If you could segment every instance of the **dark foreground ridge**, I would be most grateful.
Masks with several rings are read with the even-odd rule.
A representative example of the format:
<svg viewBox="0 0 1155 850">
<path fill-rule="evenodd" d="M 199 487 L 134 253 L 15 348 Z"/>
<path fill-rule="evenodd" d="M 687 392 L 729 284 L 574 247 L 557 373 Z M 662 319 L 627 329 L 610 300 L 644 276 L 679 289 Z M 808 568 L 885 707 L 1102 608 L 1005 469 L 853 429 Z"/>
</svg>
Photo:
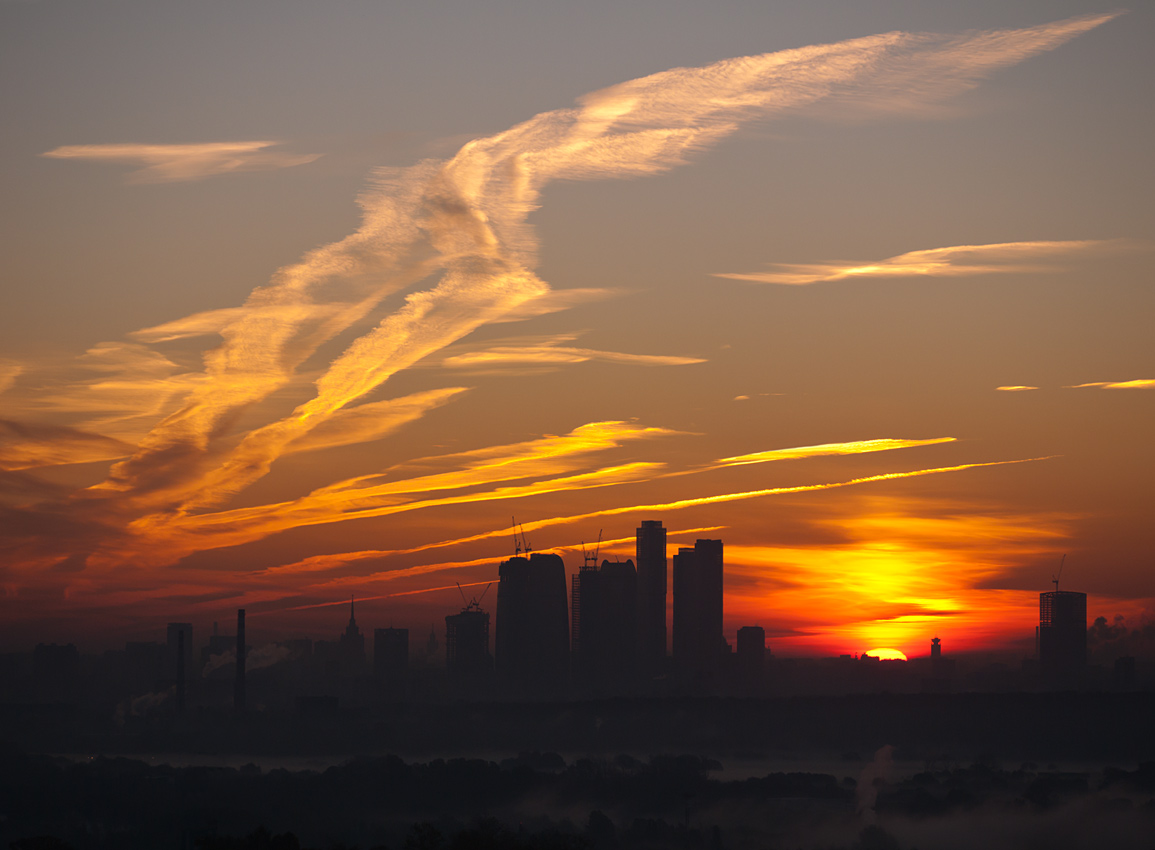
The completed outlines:
<svg viewBox="0 0 1155 850">
<path fill-rule="evenodd" d="M 792 772 L 726 781 L 712 776 L 722 765 L 694 755 L 565 760 L 558 754 L 527 753 L 500 762 L 472 759 L 408 763 L 396 757 L 353 760 L 320 772 L 242 768 L 153 766 L 125 758 L 99 758 L 79 762 L 6 750 L 0 754 L 0 841 L 17 850 L 200 848 L 204 850 L 297 850 L 301 848 L 406 848 L 410 850 L 473 848 L 771 848 L 775 847 L 886 848 L 971 846 L 1014 847 L 1027 835 L 1052 847 L 1140 847 L 1155 830 L 1155 763 L 1130 770 L 1061 771 L 1027 764 L 1008 770 L 985 762 L 933 768 L 902 777 L 893 775 L 887 748 L 866 764 L 848 764 L 851 775 Z"/>
<path fill-rule="evenodd" d="M 963 761 L 995 754 L 1002 759 L 1043 762 L 1067 760 L 1098 762 L 1155 760 L 1155 692 L 1113 694 L 1073 692 L 1000 694 L 872 694 L 828 697 L 633 699 L 568 702 L 393 704 L 346 709 L 333 702 L 305 703 L 290 711 L 252 711 L 240 716 L 228 711 L 205 710 L 183 715 L 168 713 L 112 718 L 100 713 L 87 714 L 75 706 L 46 704 L 0 705 L 0 740 L 34 752 L 88 754 L 198 753 L 249 756 L 337 756 L 398 754 L 408 758 L 546 750 L 600 756 L 622 753 L 687 752 L 714 758 L 756 753 L 789 758 L 829 757 L 852 751 L 871 753 L 885 745 L 895 746 L 909 758 L 921 759 L 946 752 Z"/>
</svg>

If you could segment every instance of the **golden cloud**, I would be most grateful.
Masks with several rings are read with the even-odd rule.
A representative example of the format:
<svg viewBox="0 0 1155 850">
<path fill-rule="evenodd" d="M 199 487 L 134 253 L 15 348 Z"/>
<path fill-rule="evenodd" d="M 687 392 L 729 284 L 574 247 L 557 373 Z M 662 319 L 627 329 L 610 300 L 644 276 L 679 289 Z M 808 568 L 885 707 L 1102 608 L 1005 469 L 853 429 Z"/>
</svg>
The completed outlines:
<svg viewBox="0 0 1155 850">
<path fill-rule="evenodd" d="M 1066 388 L 1094 388 L 1117 389 L 1146 389 L 1155 388 L 1155 379 L 1139 379 L 1119 382 L 1097 382 L 1085 383 L 1068 387 Z"/>
<path fill-rule="evenodd" d="M 904 439 L 876 439 L 827 444 L 771 450 L 720 459 L 716 462 L 718 467 L 736 466 L 776 461 L 835 455 L 852 455 L 954 442 L 957 438 L 949 437 L 916 440 Z"/>
</svg>

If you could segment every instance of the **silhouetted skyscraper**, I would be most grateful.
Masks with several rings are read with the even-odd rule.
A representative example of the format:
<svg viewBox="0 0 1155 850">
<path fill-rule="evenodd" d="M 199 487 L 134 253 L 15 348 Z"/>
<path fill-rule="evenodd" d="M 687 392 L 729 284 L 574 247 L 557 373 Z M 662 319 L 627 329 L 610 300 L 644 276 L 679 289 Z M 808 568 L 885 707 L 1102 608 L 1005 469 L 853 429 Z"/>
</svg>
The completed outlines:
<svg viewBox="0 0 1155 850">
<path fill-rule="evenodd" d="M 39 643 L 33 651 L 33 678 L 38 695 L 43 699 L 51 701 L 71 701 L 77 697 L 80 684 L 81 667 L 79 652 L 74 644 L 61 645 Z"/>
<path fill-rule="evenodd" d="M 446 616 L 446 666 L 449 673 L 456 677 L 476 677 L 493 670 L 493 659 L 489 651 L 489 613 L 481 610 L 476 601 L 471 603 L 458 614 Z"/>
<path fill-rule="evenodd" d="M 600 569 L 590 564 L 572 576 L 572 638 L 575 674 L 583 683 L 596 685 L 623 684 L 633 677 L 636 641 L 637 575 L 633 561 L 617 562 L 603 560 Z"/>
<path fill-rule="evenodd" d="M 565 567 L 560 555 L 534 552 L 529 558 L 515 557 L 500 564 L 495 647 L 495 662 L 498 675 L 508 684 L 522 689 L 553 690 L 564 684 L 568 673 L 569 635 Z"/>
<path fill-rule="evenodd" d="M 762 673 L 765 662 L 766 647 L 765 630 L 758 626 L 749 626 L 738 629 L 736 640 L 736 656 L 738 667 L 742 675 L 748 679 L 756 677 Z"/>
<path fill-rule="evenodd" d="M 941 640 L 937 636 L 931 639 L 931 658 L 932 662 L 936 661 L 941 659 Z"/>
<path fill-rule="evenodd" d="M 234 710 L 239 713 L 245 711 L 246 697 L 246 671 L 245 667 L 246 655 L 245 608 L 237 610 L 237 629 L 235 655 L 236 659 L 236 673 L 234 695 Z"/>
<path fill-rule="evenodd" d="M 675 664 L 684 671 L 699 675 L 713 675 L 721 661 L 726 647 L 723 630 L 723 549 L 721 540 L 698 540 L 694 548 L 681 548 L 674 558 L 673 569 L 673 656 Z"/>
<path fill-rule="evenodd" d="M 176 661 L 176 696 L 177 712 L 183 714 L 185 708 L 186 686 L 186 670 L 185 633 L 182 629 L 177 631 Z"/>
<path fill-rule="evenodd" d="M 337 649 L 341 673 L 345 675 L 359 675 L 365 673 L 366 663 L 366 658 L 364 638 L 355 620 L 354 601 L 351 597 L 350 608 L 350 617 L 345 632 L 339 637 Z"/>
<path fill-rule="evenodd" d="M 643 520 L 636 532 L 637 596 L 637 662 L 643 674 L 650 675 L 662 671 L 665 666 L 667 647 L 666 613 L 667 585 L 666 531 L 659 520 Z"/>
<path fill-rule="evenodd" d="M 193 653 L 193 626 L 188 623 L 168 623 L 166 641 L 168 658 L 166 662 L 168 669 L 165 674 L 175 677 L 177 668 L 177 651 L 179 636 L 183 633 L 184 663 L 186 672 L 192 669 Z"/>
<path fill-rule="evenodd" d="M 1081 675 L 1086 665 L 1086 646 L 1087 638 L 1086 611 L 1087 597 L 1084 592 L 1056 591 L 1040 593 L 1039 658 L 1040 670 L 1044 677 L 1054 682 L 1071 683 Z"/>
<path fill-rule="evenodd" d="M 373 663 L 375 675 L 380 678 L 391 679 L 403 678 L 408 668 L 409 629 L 379 628 L 374 630 L 374 656 Z"/>
</svg>

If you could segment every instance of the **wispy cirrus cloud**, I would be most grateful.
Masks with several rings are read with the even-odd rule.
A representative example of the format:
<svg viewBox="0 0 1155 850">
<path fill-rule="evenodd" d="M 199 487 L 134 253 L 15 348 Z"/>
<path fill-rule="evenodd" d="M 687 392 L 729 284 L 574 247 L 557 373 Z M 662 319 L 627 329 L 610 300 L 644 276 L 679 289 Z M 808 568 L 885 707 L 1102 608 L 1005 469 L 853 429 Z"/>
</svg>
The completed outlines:
<svg viewBox="0 0 1155 850">
<path fill-rule="evenodd" d="M 446 404 L 466 389 L 461 386 L 421 392 L 401 398 L 363 404 L 345 408 L 322 425 L 287 446 L 286 454 L 357 444 L 384 438 L 401 427 L 420 418 L 430 411 Z"/>
<path fill-rule="evenodd" d="M 157 183 L 193 181 L 216 175 L 240 172 L 271 170 L 307 164 L 319 158 L 322 154 L 296 154 L 266 150 L 283 143 L 275 141 L 238 141 L 182 144 L 149 144 L 127 143 L 73 145 L 62 146 L 40 154 L 48 158 L 131 164 L 143 166 L 127 175 L 129 183 Z"/>
<path fill-rule="evenodd" d="M 1093 388 L 1116 389 L 1150 389 L 1155 388 L 1155 379 L 1138 379 L 1134 380 L 1113 382 L 1093 382 L 1074 385 L 1065 388 Z"/>
<path fill-rule="evenodd" d="M 467 143 L 451 160 L 380 172 L 378 188 L 361 199 L 366 213 L 361 229 L 346 239 L 310 253 L 301 263 L 285 268 L 218 329 L 225 343 L 206 355 L 205 385 L 143 440 L 134 458 L 117 465 L 104 487 L 196 511 L 217 504 L 264 475 L 288 445 L 394 375 L 486 324 L 514 316 L 552 292 L 533 272 L 537 246 L 526 219 L 545 185 L 555 180 L 627 177 L 663 172 L 735 131 L 743 121 L 803 108 L 831 98 L 871 101 L 880 94 L 908 89 L 907 106 L 913 109 L 967 89 L 994 71 L 1053 48 L 1113 17 L 1099 14 L 1025 29 L 946 36 L 894 33 L 719 62 L 700 68 L 676 68 L 581 97 L 577 107 L 546 112 L 502 133 Z M 434 272 L 442 276 L 435 287 L 408 295 L 405 304 L 351 344 L 317 381 L 317 394 L 286 417 L 250 432 L 217 466 L 206 470 L 201 459 L 221 419 L 279 389 L 320 345 L 362 318 L 386 296 L 414 284 Z"/>
<path fill-rule="evenodd" d="M 996 387 L 996 391 L 1009 392 L 1021 392 L 1034 390 L 1038 390 L 1039 387 L 1023 385 L 1005 385 Z"/>
<path fill-rule="evenodd" d="M 705 363 L 705 359 L 682 356 L 634 354 L 577 347 L 563 344 L 575 340 L 578 334 L 559 334 L 551 337 L 542 337 L 498 342 L 480 349 L 457 353 L 450 353 L 440 361 L 440 365 L 449 368 L 500 371 L 505 367 L 523 367 L 530 366 L 547 367 L 599 361 L 648 366 L 666 366 Z"/>
<path fill-rule="evenodd" d="M 762 283 L 797 286 L 852 279 L 918 276 L 965 276 L 996 273 L 1007 274 L 1045 271 L 1053 268 L 1038 261 L 1065 255 L 1084 253 L 1122 246 L 1119 240 L 1082 240 L 1078 241 L 1034 241 L 955 246 L 913 251 L 878 261 L 868 262 L 838 261 L 804 264 L 773 264 L 769 271 L 750 273 L 715 273 L 715 277 Z"/>
<path fill-rule="evenodd" d="M 9 360 L 0 360 L 0 393 L 3 393 L 13 386 L 20 375 L 24 370 L 23 364 Z"/>
<path fill-rule="evenodd" d="M 109 437 L 63 426 L 5 420 L 0 420 L 0 470 L 14 471 L 47 466 L 108 460 L 125 456 L 133 450 L 131 445 Z"/>
<path fill-rule="evenodd" d="M 518 527 L 523 531 L 532 532 L 545 528 L 576 523 L 616 515 L 667 512 L 713 504 L 852 487 L 859 485 L 1044 460 L 1044 457 L 1015 460 L 965 464 L 948 467 L 927 468 L 895 473 L 885 473 L 842 481 L 735 492 L 704 497 L 690 498 L 655 504 L 632 504 L 572 515 L 558 516 L 524 522 Z M 391 556 L 415 554 L 431 550 L 475 543 L 508 535 L 508 527 L 478 533 L 466 537 L 440 541 L 400 550 L 366 550 L 313 556 L 294 563 L 265 570 L 261 575 L 280 576 L 291 573 L 327 572 L 357 561 L 383 559 Z M 384 580 L 436 572 L 446 569 L 493 564 L 493 558 L 456 562 L 443 562 L 393 570 L 376 574 Z M 608 545 L 626 541 L 626 539 L 604 542 Z M 694 529 L 703 532 L 717 527 Z"/>
<path fill-rule="evenodd" d="M 891 439 L 885 438 L 779 449 L 765 451 L 719 459 L 716 463 L 717 467 L 736 466 L 776 461 L 836 455 L 852 455 L 939 444 L 956 441 L 953 437 L 924 439 Z"/>
<path fill-rule="evenodd" d="M 196 550 L 247 542 L 300 526 L 471 502 L 604 486 L 652 478 L 664 468 L 642 460 L 595 465 L 568 449 L 586 443 L 589 434 L 551 436 L 524 455 L 496 452 L 491 461 L 460 459 L 460 469 L 400 479 L 370 476 L 341 481 L 283 503 L 222 510 L 232 498 L 263 477 L 274 463 L 303 446 L 364 437 L 374 431 L 357 407 L 396 375 L 444 351 L 486 324 L 525 318 L 567 305 L 537 274 L 537 239 L 528 218 L 553 180 L 637 177 L 671 170 L 732 133 L 746 121 L 797 112 L 820 104 L 854 102 L 883 111 L 917 111 L 974 86 L 997 70 L 1053 48 L 1107 21 L 1112 15 L 1089 16 L 1021 29 L 949 35 L 894 33 L 733 59 L 698 68 L 675 68 L 583 96 L 576 105 L 539 114 L 505 131 L 469 142 L 449 159 L 378 171 L 373 185 L 361 198 L 363 217 L 360 229 L 280 270 L 239 305 L 139 331 L 134 346 L 216 335 L 221 344 L 204 352 L 199 372 L 157 362 L 155 373 L 143 357 L 139 373 L 124 366 L 118 377 L 97 373 L 90 386 L 123 403 L 121 419 L 153 420 L 131 457 L 112 466 L 106 481 L 43 508 L 87 527 L 128 530 L 91 541 L 86 563 L 112 569 L 129 563 L 168 563 Z M 271 142 L 221 143 L 221 146 L 73 146 L 46 154 L 57 158 L 83 158 L 141 164 L 136 180 L 182 180 L 256 167 L 283 167 L 292 155 L 266 150 Z M 674 508 L 887 479 L 887 475 L 830 485 L 698 497 L 616 511 Z M 408 397 L 414 418 L 453 396 Z M 361 333 L 318 369 L 317 362 L 343 334 Z M 154 392 L 134 395 L 143 386 L 180 388 L 175 397 Z M 301 389 L 303 369 L 317 379 L 291 399 L 276 395 Z M 595 357 L 610 353 L 577 348 L 560 357 Z M 34 568 L 60 554 L 51 541 Z M 980 466 L 982 464 L 894 474 L 899 477 Z M 102 358 L 142 353 L 130 348 L 103 351 Z M 131 389 L 115 386 L 128 370 Z M 72 399 L 84 396 L 77 386 L 68 390 Z"/>
</svg>

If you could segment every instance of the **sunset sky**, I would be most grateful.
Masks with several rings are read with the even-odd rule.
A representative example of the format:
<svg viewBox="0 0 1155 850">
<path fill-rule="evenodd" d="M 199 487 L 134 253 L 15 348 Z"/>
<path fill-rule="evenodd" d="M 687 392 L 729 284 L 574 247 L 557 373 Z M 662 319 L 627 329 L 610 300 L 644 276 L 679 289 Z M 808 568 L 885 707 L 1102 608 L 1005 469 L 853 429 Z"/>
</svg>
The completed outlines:
<svg viewBox="0 0 1155 850">
<path fill-rule="evenodd" d="M 535 550 L 558 551 L 572 572 L 601 531 L 601 556 L 633 557 L 634 529 L 646 518 L 669 528 L 670 553 L 702 536 L 725 541 L 727 638 L 743 625 L 762 624 L 774 654 L 833 654 L 886 646 L 923 656 L 937 634 L 946 650 L 1030 651 L 1042 592 L 1066 553 L 1061 588 L 1089 593 L 1088 616 L 1155 617 L 1155 206 L 1155 6 L 1083 1 L 508 2 L 0 0 L 3 309 L 0 313 L 0 649 L 74 640 L 92 650 L 159 636 L 166 621 L 191 620 L 201 636 L 245 606 L 255 640 L 336 634 L 354 593 L 361 627 L 406 626 L 422 636 L 491 580 L 513 551 L 512 516 Z"/>
</svg>

